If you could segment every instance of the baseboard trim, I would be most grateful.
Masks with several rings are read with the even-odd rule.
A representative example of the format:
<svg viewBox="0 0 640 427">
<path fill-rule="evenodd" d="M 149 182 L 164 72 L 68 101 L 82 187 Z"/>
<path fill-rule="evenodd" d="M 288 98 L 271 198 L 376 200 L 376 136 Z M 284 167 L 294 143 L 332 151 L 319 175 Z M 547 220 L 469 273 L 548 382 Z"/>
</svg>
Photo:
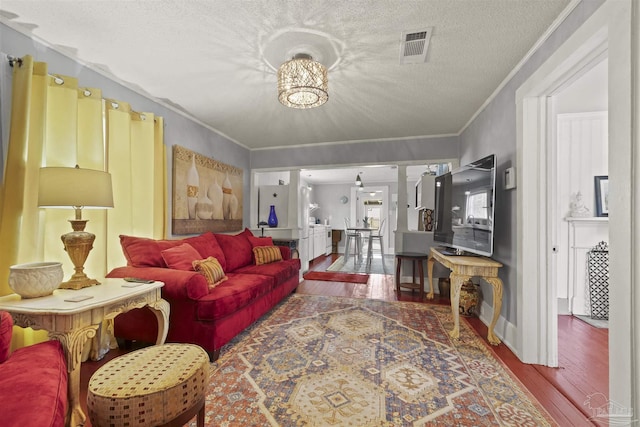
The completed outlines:
<svg viewBox="0 0 640 427">
<path fill-rule="evenodd" d="M 499 316 L 499 317 L 494 328 L 494 332 L 509 349 L 521 360 L 522 360 L 517 351 L 516 345 L 517 341 L 517 329 L 515 325 L 507 321 L 503 316 Z M 493 307 L 483 301 L 481 305 L 479 318 L 485 325 L 489 325 L 493 316 Z"/>
</svg>

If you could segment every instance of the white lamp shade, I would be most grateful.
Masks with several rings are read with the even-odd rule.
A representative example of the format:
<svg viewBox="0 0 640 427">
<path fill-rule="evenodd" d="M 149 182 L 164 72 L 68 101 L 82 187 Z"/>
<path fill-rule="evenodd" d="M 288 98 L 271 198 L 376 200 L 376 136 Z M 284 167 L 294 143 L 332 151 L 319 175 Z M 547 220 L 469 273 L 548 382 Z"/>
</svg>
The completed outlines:
<svg viewBox="0 0 640 427">
<path fill-rule="evenodd" d="M 71 207 L 98 208 L 113 207 L 113 197 L 111 175 L 107 172 L 96 170 L 65 167 L 46 167 L 40 169 L 38 201 L 38 207 L 57 207 L 66 208 Z"/>
</svg>

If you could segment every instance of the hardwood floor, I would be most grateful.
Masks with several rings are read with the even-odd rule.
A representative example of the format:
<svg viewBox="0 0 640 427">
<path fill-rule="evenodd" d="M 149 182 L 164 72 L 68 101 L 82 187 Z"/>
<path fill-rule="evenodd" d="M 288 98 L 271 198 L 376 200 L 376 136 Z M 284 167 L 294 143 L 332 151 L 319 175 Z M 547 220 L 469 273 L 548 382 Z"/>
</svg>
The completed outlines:
<svg viewBox="0 0 640 427">
<path fill-rule="evenodd" d="M 590 395 L 601 393 L 608 398 L 608 330 L 595 328 L 572 316 L 559 316 L 559 368 L 549 368 L 537 365 L 522 364 L 505 344 L 491 347 L 496 356 L 504 362 L 520 381 L 538 400 L 560 426 L 585 426 L 597 425 L 589 420 L 592 414 L 585 402 Z M 389 301 L 419 301 L 418 295 L 409 291 L 402 291 L 400 298 L 396 298 L 394 277 L 390 275 L 382 275 L 372 274 L 366 284 L 341 283 L 321 281 L 303 281 L 297 288 L 297 293 L 306 294 L 378 299 Z M 81 373 L 81 401 L 86 412 L 86 391 L 90 376 L 107 361 L 124 353 L 124 350 L 111 350 L 102 361 L 83 363 Z M 310 269 L 323 271 L 336 259 L 338 255 L 331 255 L 313 260 Z M 461 318 L 461 321 L 467 321 L 481 336 L 486 337 L 487 328 L 478 318 Z M 426 303 L 431 304 L 449 304 L 449 299 L 438 299 L 436 294 L 436 299 Z M 90 427 L 90 423 L 87 419 L 86 427 Z"/>
<path fill-rule="evenodd" d="M 593 414 L 585 402 L 593 393 L 601 393 L 608 398 L 608 330 L 596 328 L 572 316 L 559 316 L 558 322 L 559 336 L 559 368 L 552 368 L 522 363 L 505 344 L 491 347 L 497 357 L 501 359 L 518 378 L 525 387 L 533 394 L 560 426 L 581 426 L 598 425 L 589 420 Z M 297 293 L 341 296 L 357 298 L 369 298 L 396 301 L 394 276 L 371 275 L 368 284 L 339 284 L 316 281 L 305 281 L 299 285 Z M 318 258 L 310 265 L 312 270 L 324 270 L 336 259 L 336 255 Z M 486 337 L 487 328 L 478 318 L 462 318 L 471 325 L 481 336 Z M 400 301 L 419 301 L 417 294 L 402 290 Z M 438 299 L 436 294 L 436 300 L 427 303 L 444 304 L 450 305 L 449 299 Z"/>
</svg>

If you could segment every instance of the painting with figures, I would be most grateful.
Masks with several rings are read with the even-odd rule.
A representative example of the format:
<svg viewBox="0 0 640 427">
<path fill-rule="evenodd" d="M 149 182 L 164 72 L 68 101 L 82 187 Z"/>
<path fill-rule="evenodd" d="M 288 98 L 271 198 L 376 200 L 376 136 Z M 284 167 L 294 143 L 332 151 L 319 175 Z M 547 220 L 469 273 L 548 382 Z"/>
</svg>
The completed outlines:
<svg viewBox="0 0 640 427">
<path fill-rule="evenodd" d="M 238 231 L 242 229 L 243 170 L 239 168 L 218 161 L 180 146 L 173 145 L 173 194 L 172 217 L 172 232 L 177 235 L 202 233 L 207 231 L 218 232 Z"/>
</svg>

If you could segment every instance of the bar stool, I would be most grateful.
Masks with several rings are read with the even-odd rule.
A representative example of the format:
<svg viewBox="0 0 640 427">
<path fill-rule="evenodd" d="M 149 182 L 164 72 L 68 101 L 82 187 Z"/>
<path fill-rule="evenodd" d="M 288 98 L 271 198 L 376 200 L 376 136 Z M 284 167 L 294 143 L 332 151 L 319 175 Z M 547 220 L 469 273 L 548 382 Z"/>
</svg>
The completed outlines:
<svg viewBox="0 0 640 427">
<path fill-rule="evenodd" d="M 345 226 L 345 233 L 346 237 L 345 252 L 345 262 L 349 261 L 348 260 L 349 254 L 349 250 L 352 240 L 354 240 L 354 246 L 356 247 L 356 251 L 354 253 L 354 266 L 356 265 L 358 257 L 359 257 L 362 249 L 362 235 L 359 231 L 349 230 L 350 226 L 350 222 L 349 218 L 344 218 Z"/>
<path fill-rule="evenodd" d="M 425 253 L 405 252 L 395 252 L 396 264 L 396 275 L 395 279 L 396 285 L 396 293 L 398 300 L 400 300 L 401 292 L 401 288 L 406 288 L 419 291 L 419 296 L 421 301 L 424 300 L 425 293 L 424 286 L 424 278 L 423 261 L 428 261 L 429 255 Z M 401 266 L 403 260 L 408 261 L 412 261 L 413 265 L 412 276 L 412 283 L 401 283 Z M 418 274 L 419 282 L 416 282 L 416 265 L 418 268 Z"/>
<path fill-rule="evenodd" d="M 384 235 L 383 230 L 385 225 L 386 219 L 385 217 L 381 222 L 379 227 L 377 231 L 375 232 L 372 231 L 369 236 L 368 242 L 367 259 L 367 265 L 370 266 L 372 261 L 373 251 L 373 243 L 372 245 L 373 240 L 377 240 L 380 246 L 381 255 L 384 260 L 384 249 L 382 239 Z"/>
</svg>

